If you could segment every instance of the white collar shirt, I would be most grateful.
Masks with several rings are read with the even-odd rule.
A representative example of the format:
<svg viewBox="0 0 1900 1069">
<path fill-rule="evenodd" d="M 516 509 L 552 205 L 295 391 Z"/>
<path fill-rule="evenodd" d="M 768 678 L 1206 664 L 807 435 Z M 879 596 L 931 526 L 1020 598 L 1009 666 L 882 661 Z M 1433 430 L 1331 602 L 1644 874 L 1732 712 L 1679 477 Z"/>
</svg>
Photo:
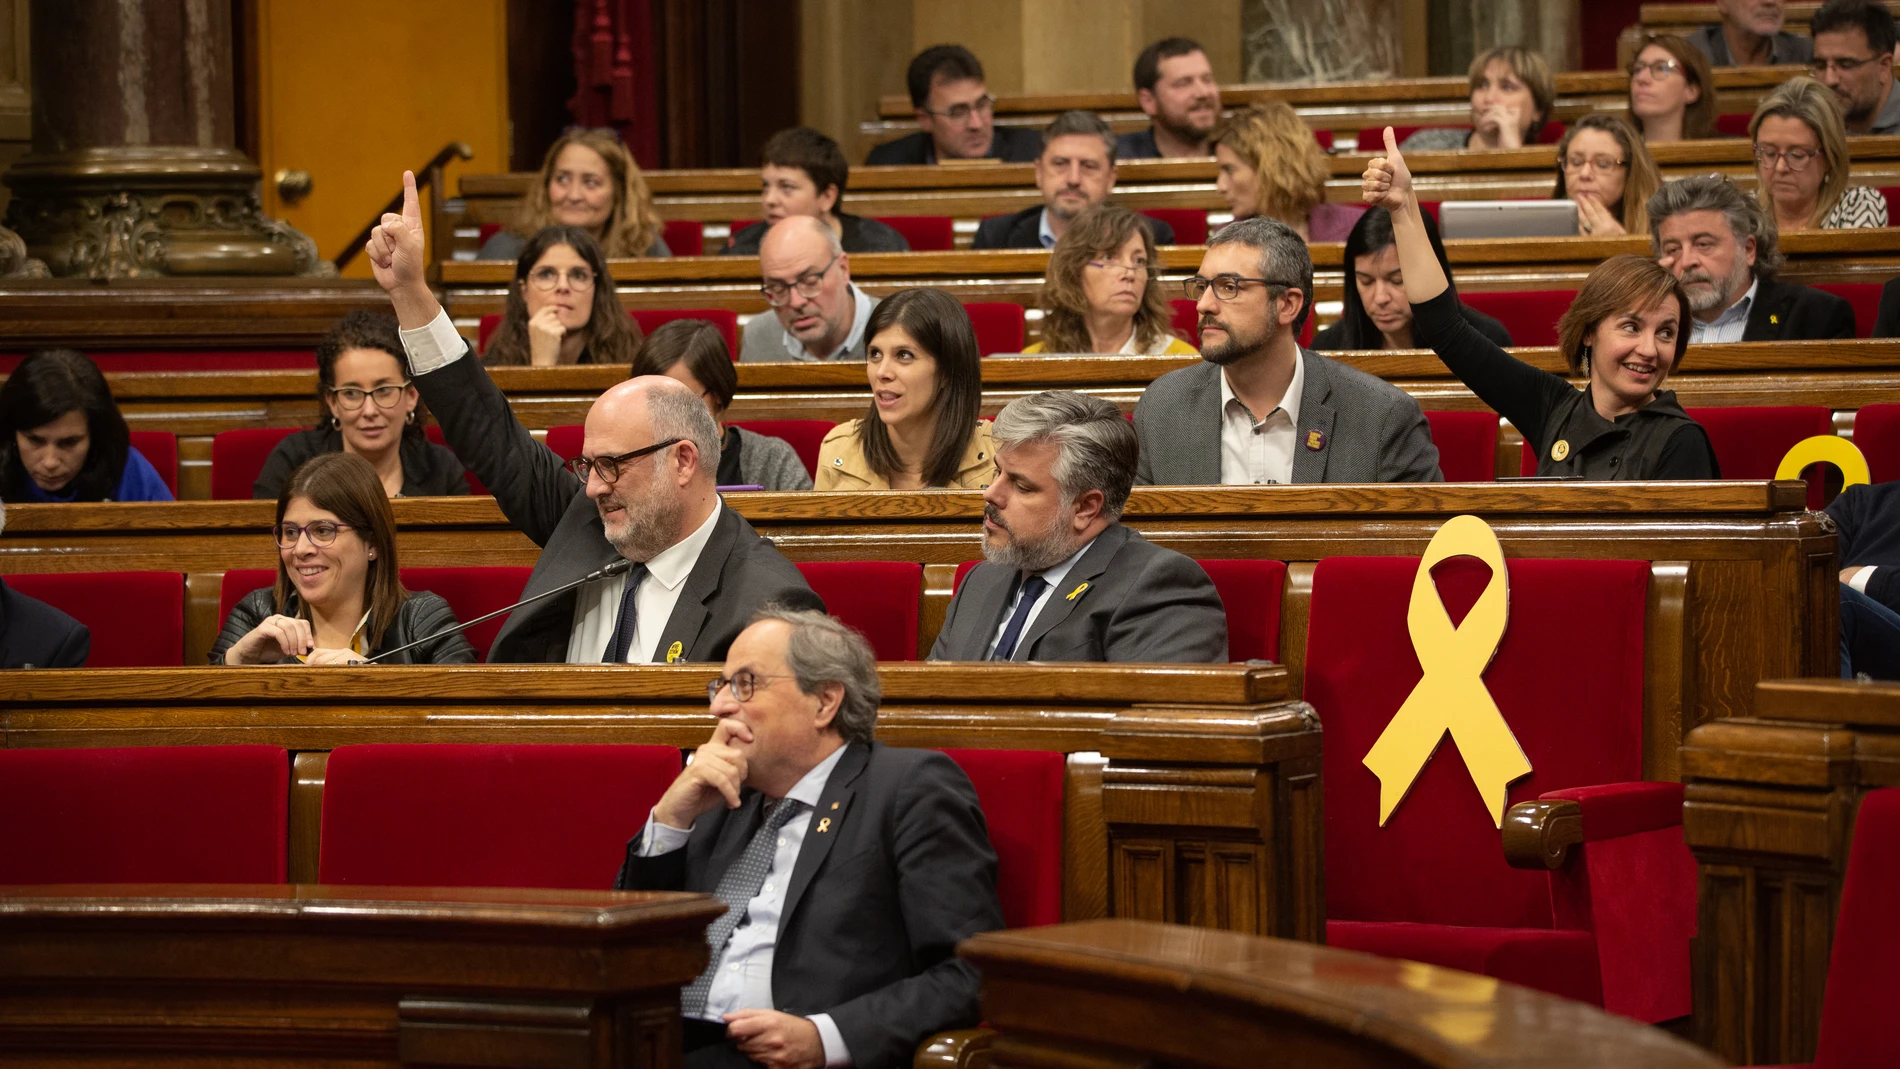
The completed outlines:
<svg viewBox="0 0 1900 1069">
<path fill-rule="evenodd" d="M 1220 375 L 1221 451 L 1221 483 L 1226 484 L 1291 484 L 1304 375 L 1304 354 L 1296 350 L 1293 375 L 1280 404 L 1259 420 L 1234 393 L 1223 368 Z"/>
<path fill-rule="evenodd" d="M 850 354 L 862 339 L 875 304 L 855 283 L 847 283 L 854 301 L 853 325 L 842 345 L 830 353 L 820 356 L 812 353 L 806 349 L 804 343 L 788 331 L 782 331 L 782 344 L 794 360 L 808 362 L 840 359 Z"/>
<path fill-rule="evenodd" d="M 1756 278 L 1741 298 L 1714 319 L 1706 323 L 1698 319 L 1692 319 L 1690 343 L 1695 344 L 1706 344 L 1736 342 L 1742 341 L 1747 328 L 1747 322 L 1760 283 Z"/>
<path fill-rule="evenodd" d="M 1053 249 L 1058 240 L 1050 225 L 1048 208 L 1044 208 L 1038 216 L 1038 238 L 1042 247 L 1046 249 Z"/>
<path fill-rule="evenodd" d="M 664 663 L 668 653 L 656 648 L 687 580 L 715 529 L 723 504 L 715 499 L 715 508 L 697 530 L 647 561 L 647 573 L 635 595 L 636 621 L 626 663 Z M 568 664 L 601 663 L 617 625 L 620 606 L 628 576 L 623 574 L 582 589 L 576 597 L 574 618 L 567 655 Z"/>
<path fill-rule="evenodd" d="M 1021 660 L 1029 644 L 1026 639 L 1037 618 L 1046 608 L 1052 597 L 1081 557 L 1093 543 L 1092 538 L 1063 561 L 1039 573 L 1047 585 L 1038 597 L 1019 634 L 1013 660 Z M 992 656 L 1020 602 L 1024 584 L 1018 584 L 985 651 L 985 660 Z"/>
</svg>

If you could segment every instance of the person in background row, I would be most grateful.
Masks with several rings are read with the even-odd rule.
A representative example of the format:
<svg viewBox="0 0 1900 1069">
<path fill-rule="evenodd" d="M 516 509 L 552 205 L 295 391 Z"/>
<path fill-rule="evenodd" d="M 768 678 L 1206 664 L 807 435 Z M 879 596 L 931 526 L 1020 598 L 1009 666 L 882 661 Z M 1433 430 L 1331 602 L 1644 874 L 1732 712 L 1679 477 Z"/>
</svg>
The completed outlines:
<svg viewBox="0 0 1900 1069">
<path fill-rule="evenodd" d="M 90 651 L 90 633 L 86 626 L 59 609 L 13 590 L 0 579 L 0 669 L 85 667 Z M 5 530 L 6 514 L 4 501 L 0 501 L 0 534 Z"/>
<path fill-rule="evenodd" d="M 799 491 L 812 489 L 812 479 L 793 447 L 780 438 L 757 434 L 723 420 L 737 392 L 738 379 L 721 331 L 709 321 L 684 318 L 663 324 L 647 337 L 631 368 L 631 376 L 664 376 L 677 380 L 702 401 L 722 429 L 720 456 L 715 482 L 722 486 L 758 486 L 771 491 Z"/>
<path fill-rule="evenodd" d="M 1151 119 L 1150 129 L 1120 135 L 1115 155 L 1121 159 L 1204 157 L 1211 154 L 1210 137 L 1221 116 L 1220 91 L 1208 56 L 1198 43 L 1185 37 L 1170 37 L 1148 45 L 1136 59 L 1133 75 L 1137 103 Z"/>
<path fill-rule="evenodd" d="M 172 501 L 173 495 L 153 465 L 130 442 L 130 433 L 102 373 L 84 354 L 68 348 L 36 351 L 20 363 L 0 387 L 0 497 L 18 504 L 43 502 Z"/>
<path fill-rule="evenodd" d="M 1712 174 L 1667 182 L 1648 203 L 1652 249 L 1660 264 L 1681 282 L 1692 312 L 1691 344 L 1745 341 L 1806 340 L 1855 337 L 1853 308 L 1842 297 L 1775 279 L 1783 260 L 1774 222 L 1752 195 L 1743 192 L 1725 177 Z"/>
<path fill-rule="evenodd" d="M 1878 306 L 1876 322 L 1871 337 L 1882 338 L 1893 338 L 1900 337 L 1900 277 L 1888 281 L 1883 285 Z"/>
<path fill-rule="evenodd" d="M 313 458 L 296 471 L 279 493 L 272 535 L 281 555 L 274 586 L 251 591 L 233 606 L 209 655 L 211 664 L 350 664 L 431 636 L 458 624 L 446 601 L 434 593 L 406 591 L 400 583 L 393 512 L 378 473 L 365 458 L 349 453 L 330 453 Z M 396 655 L 387 664 L 474 663 L 476 654 L 460 631 Z"/>
<path fill-rule="evenodd" d="M 1715 0 L 1722 22 L 1703 26 L 1687 39 L 1708 57 L 1711 66 L 1778 66 L 1808 63 L 1813 54 L 1813 42 L 1808 38 L 1784 32 L 1785 14 L 1781 0 Z"/>
<path fill-rule="evenodd" d="M 1283 100 L 1258 101 L 1223 120 L 1213 134 L 1217 164 L 1216 187 L 1237 221 L 1263 215 L 1287 223 L 1304 241 L 1341 241 L 1364 210 L 1363 206 L 1327 203 L 1324 188 L 1329 174 L 1325 156 L 1309 128 Z"/>
<path fill-rule="evenodd" d="M 1750 123 L 1760 189 L 1765 192 L 1779 230 L 1880 228 L 1888 225 L 1887 201 L 1876 188 L 1850 185 L 1851 160 L 1835 94 L 1811 78 L 1799 77 L 1782 84 L 1760 104 Z"/>
<path fill-rule="evenodd" d="M 1403 151 L 1516 148 L 1535 143 L 1550 115 L 1555 96 L 1555 80 L 1542 54 L 1519 46 L 1499 46 L 1476 56 L 1468 68 L 1472 127 L 1468 128 L 1429 128 L 1416 131 L 1401 146 Z M 1360 151 L 1378 151 L 1378 146 L 1362 146 Z"/>
<path fill-rule="evenodd" d="M 773 225 L 760 245 L 761 292 L 774 314 L 754 316 L 746 323 L 741 340 L 740 361 L 752 363 L 863 360 L 865 352 L 865 326 L 878 302 L 851 282 L 849 257 L 835 232 L 810 216 L 790 216 Z"/>
<path fill-rule="evenodd" d="M 1707 435 L 1662 387 L 1685 353 L 1690 305 L 1681 285 L 1656 263 L 1634 255 L 1615 255 L 1593 270 L 1559 324 L 1559 347 L 1571 372 L 1589 380 L 1581 390 L 1564 378 L 1518 360 L 1477 333 L 1460 314 L 1446 276 L 1428 244 L 1409 170 L 1388 127 L 1385 156 L 1373 158 L 1363 177 L 1363 199 L 1390 211 L 1407 293 L 1413 305 L 1414 335 L 1486 404 L 1513 423 L 1537 452 L 1539 475 L 1623 480 L 1720 478 L 1719 468 Z"/>
<path fill-rule="evenodd" d="M 911 249 L 905 236 L 884 223 L 843 212 L 841 206 L 849 175 L 849 166 L 836 140 L 808 127 L 795 127 L 777 132 L 766 143 L 761 152 L 761 202 L 764 218 L 734 234 L 722 254 L 757 255 L 769 227 L 790 215 L 803 215 L 819 219 L 836 234 L 845 252 L 903 252 Z"/>
<path fill-rule="evenodd" d="M 1583 117 L 1570 127 L 1558 145 L 1556 182 L 1551 198 L 1574 200 L 1578 207 L 1578 231 L 1581 236 L 1606 237 L 1645 233 L 1647 227 L 1646 202 L 1660 184 L 1660 173 L 1644 142 L 1621 116 L 1596 112 Z"/>
<path fill-rule="evenodd" d="M 1717 99 L 1711 70 L 1704 54 L 1681 37 L 1670 35 L 1650 35 L 1629 68 L 1629 121 L 1647 144 L 1716 138 Z"/>
<path fill-rule="evenodd" d="M 1413 331 L 1413 311 L 1406 292 L 1389 211 L 1374 207 L 1365 213 L 1346 240 L 1344 259 L 1352 284 L 1345 287 L 1342 316 L 1336 323 L 1317 332 L 1310 346 L 1314 351 L 1401 350 L 1420 348 Z M 1456 310 L 1480 335 L 1503 349 L 1514 344 L 1503 323 L 1460 302 Z M 1430 246 L 1446 277 L 1448 290 L 1454 292 L 1449 262 L 1435 221 L 1429 213 L 1421 216 Z"/>
<path fill-rule="evenodd" d="M 1160 261 L 1150 219 L 1119 205 L 1103 204 L 1087 209 L 1071 224 L 1051 254 L 1040 299 L 1043 310 L 1042 340 L 1025 348 L 1024 353 L 1099 353 L 1129 355 L 1195 355 L 1197 350 L 1171 333 L 1171 310 L 1157 283 Z"/>
<path fill-rule="evenodd" d="M 489 366 L 552 366 L 593 363 L 612 364 L 629 363 L 643 340 L 639 325 L 623 310 L 602 252 L 588 232 L 578 227 L 551 226 L 538 231 L 521 251 L 508 292 L 501 323 L 489 341 L 482 360 Z"/>
<path fill-rule="evenodd" d="M 1896 22 L 1884 4 L 1867 0 L 1827 0 L 1810 21 L 1814 53 L 1810 65 L 1815 77 L 1833 92 L 1842 108 L 1845 131 L 1850 135 L 1888 135 L 1900 133 L 1900 94 L 1893 93 Z"/>
<path fill-rule="evenodd" d="M 919 53 L 909 65 L 906 81 L 920 131 L 870 149 L 865 163 L 872 166 L 934 164 L 944 159 L 971 159 L 990 158 L 1013 162 L 1034 161 L 1042 144 L 1033 130 L 994 125 L 995 100 L 986 89 L 984 70 L 976 56 L 961 45 L 935 45 Z"/>
<path fill-rule="evenodd" d="M 979 419 L 982 386 L 979 351 L 973 328 L 960 302 L 939 289 L 918 288 L 899 291 L 879 302 L 867 325 L 866 371 L 874 397 L 865 417 L 838 425 L 823 439 L 815 484 L 817 490 L 872 490 L 944 487 L 971 489 L 988 486 L 996 472 L 990 424 Z"/>
<path fill-rule="evenodd" d="M 477 254 L 481 260 L 517 260 L 529 238 L 547 226 L 569 226 L 586 230 L 610 259 L 671 256 L 663 236 L 663 226 L 639 167 L 612 129 L 573 129 L 562 134 L 548 150 L 539 174 L 514 225 L 493 235 Z"/>
<path fill-rule="evenodd" d="M 1035 164 L 1037 185 L 1044 199 L 1044 205 L 982 220 L 973 241 L 972 249 L 1053 248 L 1077 216 L 1092 206 L 1104 203 L 1112 193 L 1116 178 L 1115 136 L 1109 125 L 1093 112 L 1073 109 L 1059 115 L 1042 133 L 1043 149 Z M 1157 244 L 1174 244 L 1174 233 L 1168 224 L 1157 220 L 1152 223 Z"/>
<path fill-rule="evenodd" d="M 419 395 L 408 376 L 397 326 L 393 316 L 360 310 L 348 314 L 326 333 L 316 348 L 319 402 L 325 415 L 314 428 L 288 435 L 269 454 L 253 486 L 254 499 L 276 499 L 295 472 L 314 456 L 344 451 L 369 460 L 389 497 L 467 496 L 470 492 L 462 464 L 450 450 L 427 440 L 419 415 Z"/>
</svg>

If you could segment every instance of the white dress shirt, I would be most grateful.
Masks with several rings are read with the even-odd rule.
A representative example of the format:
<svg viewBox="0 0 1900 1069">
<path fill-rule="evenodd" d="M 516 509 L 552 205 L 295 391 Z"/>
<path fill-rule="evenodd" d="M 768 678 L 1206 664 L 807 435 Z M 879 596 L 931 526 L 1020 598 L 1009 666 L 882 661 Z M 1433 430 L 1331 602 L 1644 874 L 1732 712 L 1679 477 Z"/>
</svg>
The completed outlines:
<svg viewBox="0 0 1900 1069">
<path fill-rule="evenodd" d="M 1025 641 L 1038 616 L 1045 610 L 1051 598 L 1063 584 L 1064 579 L 1092 543 L 1093 538 L 1075 551 L 1070 557 L 1050 568 L 1038 573 L 1048 585 L 1040 594 L 1018 636 L 1018 642 L 1012 660 L 1020 660 L 1029 645 Z M 1020 584 L 1007 605 L 991 641 L 986 647 L 984 656 L 986 660 L 992 656 L 1020 602 L 1024 584 Z"/>
<path fill-rule="evenodd" d="M 705 1019 L 720 1023 L 724 1014 L 744 1009 L 776 1009 L 771 982 L 775 948 L 788 886 L 811 821 L 794 816 L 780 829 L 772 863 L 758 894 L 749 901 L 745 917 L 732 932 L 708 991 Z M 815 811 L 831 774 L 846 749 L 841 745 L 800 779 L 784 797 Z M 661 824 L 650 813 L 638 854 L 646 858 L 661 855 L 685 847 L 691 832 Z M 809 1016 L 820 1034 L 828 1069 L 839 1069 L 853 1064 L 840 1032 L 827 1013 Z"/>
<path fill-rule="evenodd" d="M 1739 342 L 1743 340 L 1749 315 L 1759 284 L 1758 279 L 1753 281 L 1741 299 L 1726 309 L 1712 321 L 1706 322 L 1692 318 L 1691 336 L 1690 343 L 1697 344 Z"/>
<path fill-rule="evenodd" d="M 1233 392 L 1224 368 L 1220 376 L 1221 430 L 1221 483 L 1226 484 L 1291 484 L 1293 464 L 1304 379 L 1304 359 L 1296 350 L 1293 376 L 1279 405 L 1259 420 Z"/>
<path fill-rule="evenodd" d="M 841 345 L 832 352 L 821 356 L 813 354 L 806 349 L 804 343 L 787 331 L 782 331 L 782 344 L 793 360 L 804 362 L 839 359 L 847 355 L 863 336 L 876 303 L 854 283 L 848 283 L 849 288 L 854 300 L 854 315 L 852 328 Z"/>
<path fill-rule="evenodd" d="M 1860 566 L 1850 578 L 1847 585 L 1859 593 L 1865 594 L 1866 588 L 1874 574 L 1877 566 Z"/>
<path fill-rule="evenodd" d="M 667 651 L 656 648 L 677 603 L 685 583 L 711 536 L 724 505 L 716 499 L 714 509 L 697 529 L 647 562 L 647 575 L 635 594 L 636 620 L 626 664 L 667 663 Z M 601 663 L 614 633 L 628 576 L 622 574 L 582 588 L 577 594 L 566 663 L 582 664 Z"/>
</svg>

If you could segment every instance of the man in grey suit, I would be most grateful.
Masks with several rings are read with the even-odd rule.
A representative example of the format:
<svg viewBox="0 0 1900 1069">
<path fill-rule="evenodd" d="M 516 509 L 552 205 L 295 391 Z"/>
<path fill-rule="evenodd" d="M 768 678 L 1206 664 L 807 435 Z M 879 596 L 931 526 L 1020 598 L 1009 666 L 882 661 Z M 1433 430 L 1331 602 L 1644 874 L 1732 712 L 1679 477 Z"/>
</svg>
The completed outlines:
<svg viewBox="0 0 1900 1069">
<path fill-rule="evenodd" d="M 850 281 L 849 260 L 838 235 L 819 219 L 803 215 L 785 217 L 768 230 L 760 245 L 761 291 L 772 308 L 772 315 L 754 315 L 745 325 L 739 358 L 743 362 L 780 362 L 846 360 L 862 361 L 865 357 L 865 327 L 877 302 Z"/>
<path fill-rule="evenodd" d="M 736 635 L 759 607 L 775 601 L 797 608 L 824 608 L 798 571 L 742 518 L 722 505 L 715 487 L 721 435 L 704 404 L 683 385 L 659 375 L 630 379 L 603 393 L 586 415 L 583 455 L 567 466 L 528 433 L 435 299 L 424 278 L 423 235 L 413 176 L 405 171 L 403 213 L 384 215 L 367 248 L 373 271 L 395 308 L 415 385 L 440 421 L 448 444 L 493 493 L 507 518 L 543 549 L 524 593 L 530 597 L 584 577 L 619 558 L 637 562 L 630 571 L 514 610 L 493 642 L 490 662 L 638 663 L 722 660 Z"/>
<path fill-rule="evenodd" d="M 1226 619 L 1218 593 L 1200 565 L 1179 553 L 1154 545 L 1118 522 L 1134 478 L 1137 437 L 1116 406 L 1098 397 L 1052 390 L 1013 401 L 996 418 L 993 431 L 999 475 L 985 492 L 984 561 L 967 575 L 950 606 L 929 659 L 1108 662 L 1223 662 L 1228 656 Z"/>
<path fill-rule="evenodd" d="M 1301 347 L 1296 339 L 1312 305 L 1313 267 L 1305 242 L 1285 223 L 1258 216 L 1230 224 L 1211 237 L 1199 274 L 1185 284 L 1200 313 L 1202 364 L 1164 374 L 1141 395 L 1133 419 L 1141 444 L 1137 483 L 1161 485 L 1414 482 L 1443 481 L 1427 422 L 1416 400 L 1390 384 Z"/>
</svg>

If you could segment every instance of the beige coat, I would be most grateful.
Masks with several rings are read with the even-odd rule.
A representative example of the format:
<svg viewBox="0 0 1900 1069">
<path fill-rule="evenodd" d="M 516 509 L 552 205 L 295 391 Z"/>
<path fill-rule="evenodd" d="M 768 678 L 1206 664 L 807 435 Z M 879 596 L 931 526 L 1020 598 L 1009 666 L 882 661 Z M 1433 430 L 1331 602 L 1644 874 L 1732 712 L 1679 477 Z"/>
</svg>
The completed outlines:
<svg viewBox="0 0 1900 1069">
<path fill-rule="evenodd" d="M 835 427 L 822 442 L 814 489 L 849 491 L 890 489 L 888 482 L 871 470 L 865 457 L 859 435 L 860 420 L 851 420 Z M 996 471 L 990 421 L 979 420 L 970 438 L 950 488 L 983 489 L 992 481 Z"/>
</svg>

